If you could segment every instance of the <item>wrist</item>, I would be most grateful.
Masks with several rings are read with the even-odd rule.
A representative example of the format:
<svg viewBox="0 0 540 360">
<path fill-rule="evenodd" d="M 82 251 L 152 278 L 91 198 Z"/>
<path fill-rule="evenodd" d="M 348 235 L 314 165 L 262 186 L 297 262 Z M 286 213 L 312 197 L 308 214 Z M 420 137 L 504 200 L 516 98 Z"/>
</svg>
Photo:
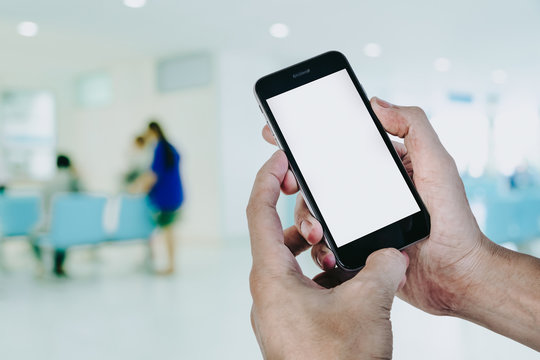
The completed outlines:
<svg viewBox="0 0 540 360">
<path fill-rule="evenodd" d="M 478 263 L 478 273 L 468 287 L 463 297 L 462 305 L 453 315 L 480 325 L 517 341 L 536 350 L 540 351 L 540 329 L 538 325 L 540 318 L 540 284 L 537 279 L 540 272 L 540 260 L 531 256 L 515 252 L 494 244 L 486 238 L 486 247 Z"/>
<path fill-rule="evenodd" d="M 504 286 L 504 274 L 502 278 L 500 272 L 506 260 L 509 257 L 508 250 L 488 239 L 485 235 L 481 234 L 481 239 L 478 243 L 478 246 L 471 252 L 469 260 L 471 264 L 469 276 L 465 277 L 456 294 L 461 300 L 455 303 L 457 306 L 452 310 L 450 315 L 462 318 L 469 319 L 470 315 L 477 312 L 476 308 L 480 306 L 484 307 L 497 300 L 497 298 L 491 298 L 488 289 L 495 284 L 498 286 Z"/>
</svg>

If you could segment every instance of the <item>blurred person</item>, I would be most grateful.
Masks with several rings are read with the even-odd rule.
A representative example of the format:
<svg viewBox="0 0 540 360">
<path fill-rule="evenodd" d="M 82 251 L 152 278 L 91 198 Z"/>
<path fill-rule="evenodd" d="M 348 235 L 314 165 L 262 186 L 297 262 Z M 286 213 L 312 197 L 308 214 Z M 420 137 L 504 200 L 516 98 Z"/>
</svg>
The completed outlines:
<svg viewBox="0 0 540 360">
<path fill-rule="evenodd" d="M 137 178 L 148 170 L 152 162 L 153 152 L 154 149 L 151 149 L 148 145 L 146 140 L 144 136 L 138 136 L 134 139 L 132 147 L 128 155 L 128 170 L 124 177 L 124 183 L 128 186 L 134 182 Z"/>
<path fill-rule="evenodd" d="M 150 170 L 139 176 L 137 180 L 131 185 L 131 190 L 137 192 L 143 191 L 147 193 L 152 206 L 156 209 L 155 220 L 162 233 L 164 238 L 168 255 L 168 267 L 158 273 L 166 275 L 174 272 L 175 262 L 175 242 L 174 225 L 180 206 L 182 205 L 184 196 L 179 167 L 180 163 L 180 155 L 173 145 L 168 141 L 160 125 L 156 121 L 151 121 L 148 126 L 145 137 L 150 144 L 154 143 L 155 147 L 154 154 Z"/>
<path fill-rule="evenodd" d="M 50 223 L 52 208 L 52 200 L 55 194 L 69 192 L 77 192 L 81 191 L 80 179 L 68 156 L 59 153 L 56 163 L 57 169 L 53 178 L 46 183 L 43 190 L 43 203 L 45 211 L 45 218 L 38 232 L 48 232 Z M 54 265 L 53 270 L 54 274 L 61 277 L 66 275 L 64 265 L 67 256 L 66 249 L 54 249 Z M 33 248 L 39 260 L 41 258 L 41 251 L 37 243 L 37 234 L 32 237 Z"/>
<path fill-rule="evenodd" d="M 404 144 L 393 143 L 431 215 L 431 232 L 428 238 L 402 251 L 402 256 L 396 249 L 384 249 L 371 254 L 364 269 L 357 274 L 336 268 L 335 256 L 324 244 L 322 226 L 310 213 L 302 197 L 298 195 L 295 211 L 295 225 L 283 231 L 275 207 L 280 187 L 285 194 L 295 194 L 299 189 L 283 152 L 279 151 L 264 165 L 257 175 L 247 210 L 253 260 L 250 283 L 253 300 L 252 325 L 265 358 L 390 358 L 392 354 L 392 336 L 389 315 L 394 293 L 417 308 L 434 315 L 453 316 L 468 320 L 540 351 L 540 259 L 504 248 L 492 242 L 482 233 L 470 208 L 455 162 L 443 146 L 421 108 L 397 106 L 374 97 L 371 101 L 372 108 L 388 133 L 404 139 Z M 311 280 L 304 275 L 294 257 L 311 247 L 312 256 L 323 272 Z M 271 131 L 265 126 L 263 136 L 269 142 L 275 144 Z"/>
</svg>

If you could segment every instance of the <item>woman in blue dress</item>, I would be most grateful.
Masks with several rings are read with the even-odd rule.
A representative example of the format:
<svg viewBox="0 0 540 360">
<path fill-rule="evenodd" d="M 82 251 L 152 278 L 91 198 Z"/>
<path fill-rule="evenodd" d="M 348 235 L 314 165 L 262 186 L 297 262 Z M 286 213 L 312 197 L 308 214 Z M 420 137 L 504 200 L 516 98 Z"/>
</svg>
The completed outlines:
<svg viewBox="0 0 540 360">
<path fill-rule="evenodd" d="M 175 256 L 175 247 L 174 224 L 179 209 L 183 202 L 184 197 L 182 184 L 179 167 L 180 163 L 180 155 L 173 145 L 168 141 L 160 125 L 157 122 L 153 121 L 149 123 L 145 138 L 150 143 L 156 143 L 150 171 L 140 176 L 138 182 L 142 189 L 148 191 L 148 196 L 152 206 L 156 211 L 155 217 L 157 225 L 162 231 L 168 254 L 168 267 L 158 273 L 165 274 L 170 274 L 174 272 Z"/>
</svg>

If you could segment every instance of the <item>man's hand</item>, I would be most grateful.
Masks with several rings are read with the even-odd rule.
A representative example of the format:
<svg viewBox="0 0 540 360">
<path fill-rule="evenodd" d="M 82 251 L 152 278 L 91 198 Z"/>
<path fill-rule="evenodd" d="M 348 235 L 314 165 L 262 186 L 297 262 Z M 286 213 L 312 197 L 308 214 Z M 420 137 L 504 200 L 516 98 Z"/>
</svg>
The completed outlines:
<svg viewBox="0 0 540 360">
<path fill-rule="evenodd" d="M 441 143 L 423 111 L 417 107 L 405 107 L 393 105 L 373 97 L 371 104 L 375 113 L 388 133 L 404 139 L 404 144 L 396 143 L 394 145 L 430 213 L 431 219 L 431 233 L 428 239 L 412 246 L 405 250 L 411 260 L 407 273 L 407 283 L 397 295 L 415 306 L 432 314 L 458 316 L 481 324 L 491 329 L 537 349 L 540 345 L 540 283 L 537 279 L 540 274 L 540 260 L 507 250 L 493 243 L 482 234 L 472 213 L 456 165 Z M 295 225 L 304 236 L 314 242 L 322 233 L 321 226 L 309 212 L 303 201 L 299 200 L 300 206 L 296 206 Z M 312 255 L 323 269 L 329 270 L 335 266 L 335 257 L 325 246 L 321 240 L 313 248 Z M 293 193 L 298 190 L 297 185 L 289 181 L 286 193 Z M 269 129 L 265 128 L 262 135 L 271 143 Z M 310 223 L 309 229 L 300 224 Z"/>
<path fill-rule="evenodd" d="M 365 268 L 350 280 L 334 288 L 325 288 L 342 282 L 344 273 L 336 269 L 312 280 L 304 275 L 294 257 L 311 246 L 300 234 L 294 226 L 283 231 L 275 206 L 279 196 L 280 188 L 289 186 L 287 159 L 282 151 L 277 151 L 258 173 L 247 209 L 253 260 L 250 282 L 253 304 L 251 315 L 253 328 L 264 356 L 269 359 L 325 359 L 392 358 L 392 336 L 390 318 L 390 311 L 394 295 L 405 282 L 405 274 L 408 262 L 407 256 L 394 249 L 386 249 L 375 252 L 367 260 Z"/>
</svg>

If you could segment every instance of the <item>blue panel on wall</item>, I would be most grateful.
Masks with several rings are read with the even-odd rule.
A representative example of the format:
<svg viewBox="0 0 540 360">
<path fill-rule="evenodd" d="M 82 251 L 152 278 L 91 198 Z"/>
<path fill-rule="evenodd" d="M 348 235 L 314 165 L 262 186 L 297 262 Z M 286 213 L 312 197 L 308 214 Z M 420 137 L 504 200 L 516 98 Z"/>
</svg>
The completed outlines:
<svg viewBox="0 0 540 360">
<path fill-rule="evenodd" d="M 211 82 L 212 72 L 212 63 L 210 55 L 205 53 L 198 53 L 167 58 L 158 61 L 156 70 L 157 88 L 159 92 L 167 92 L 181 90 L 206 85 Z"/>
<path fill-rule="evenodd" d="M 467 103 L 471 103 L 473 102 L 473 98 L 472 94 L 467 93 L 455 92 L 449 92 L 448 95 L 449 100 L 453 102 Z"/>
</svg>

